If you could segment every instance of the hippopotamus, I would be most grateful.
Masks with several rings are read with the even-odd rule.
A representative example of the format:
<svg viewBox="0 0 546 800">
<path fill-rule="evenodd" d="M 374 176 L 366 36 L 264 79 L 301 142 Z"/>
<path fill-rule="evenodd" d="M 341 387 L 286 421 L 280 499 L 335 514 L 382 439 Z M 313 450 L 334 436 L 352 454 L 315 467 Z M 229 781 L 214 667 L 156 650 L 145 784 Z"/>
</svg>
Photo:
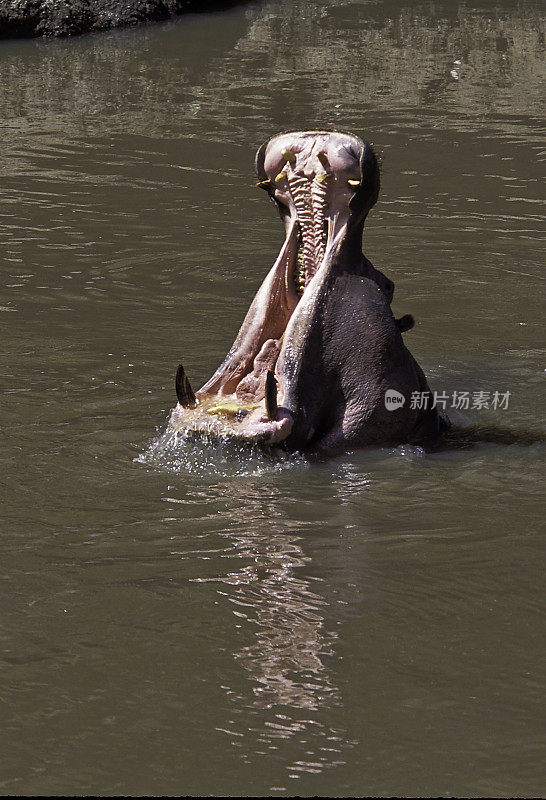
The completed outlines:
<svg viewBox="0 0 546 800">
<path fill-rule="evenodd" d="M 210 379 L 194 394 L 181 364 L 176 375 L 177 406 L 172 411 L 170 423 L 177 431 L 206 432 L 268 446 L 281 446 L 289 450 L 333 454 L 363 446 L 430 442 L 449 424 L 433 405 L 425 375 L 403 342 L 402 333 L 413 326 L 411 314 L 396 320 L 390 308 L 395 285 L 361 252 L 364 221 L 377 200 L 380 187 L 379 163 L 370 144 L 357 136 L 343 132 L 307 131 L 277 134 L 258 149 L 255 160 L 258 185 L 275 202 L 285 229 L 285 239 L 276 261 L 256 293 L 233 345 Z M 409 402 L 413 393 L 419 393 L 420 403 Z"/>
</svg>

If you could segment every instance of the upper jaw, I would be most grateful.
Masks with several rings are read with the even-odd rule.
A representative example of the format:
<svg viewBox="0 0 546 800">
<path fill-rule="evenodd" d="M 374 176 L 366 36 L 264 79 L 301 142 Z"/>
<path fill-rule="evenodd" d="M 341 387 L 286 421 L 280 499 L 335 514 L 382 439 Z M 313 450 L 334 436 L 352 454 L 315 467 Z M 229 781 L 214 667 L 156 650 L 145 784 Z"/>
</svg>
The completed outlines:
<svg viewBox="0 0 546 800">
<path fill-rule="evenodd" d="M 297 294 L 301 295 L 323 263 L 334 242 L 339 242 L 353 217 L 353 202 L 362 187 L 361 157 L 364 145 L 358 138 L 347 134 L 324 132 L 285 133 L 272 139 L 258 151 L 256 165 L 262 188 L 266 189 L 278 206 L 285 223 L 288 238 L 297 233 L 297 262 L 287 264 L 287 272 L 293 270 L 292 278 Z"/>
</svg>

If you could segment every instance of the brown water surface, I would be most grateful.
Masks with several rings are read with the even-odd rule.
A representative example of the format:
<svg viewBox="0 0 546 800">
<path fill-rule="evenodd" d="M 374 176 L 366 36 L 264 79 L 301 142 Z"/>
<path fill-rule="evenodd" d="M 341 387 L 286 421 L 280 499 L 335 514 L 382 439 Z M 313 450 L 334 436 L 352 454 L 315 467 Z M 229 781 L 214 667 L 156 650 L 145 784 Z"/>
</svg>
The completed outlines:
<svg viewBox="0 0 546 800">
<path fill-rule="evenodd" d="M 533 437 L 426 454 L 413 447 L 356 452 L 325 462 L 173 441 L 164 436 L 177 363 L 182 360 L 195 387 L 208 378 L 230 345 L 256 289 L 275 257 L 283 234 L 273 208 L 253 186 L 253 151 L 270 135 L 286 129 L 338 128 L 368 137 L 382 157 L 382 194 L 366 228 L 365 253 L 396 282 L 395 312 L 415 314 L 419 324 L 405 339 L 438 392 L 510 392 L 508 408 L 447 409 L 457 425 L 543 432 L 544 24 L 540 3 L 267 0 L 161 25 L 60 41 L 13 41 L 0 43 L 0 233 L 2 249 L 1 514 L 2 784 L 3 794 L 128 794 L 541 796 L 544 791 L 543 558 L 543 445 Z"/>
</svg>

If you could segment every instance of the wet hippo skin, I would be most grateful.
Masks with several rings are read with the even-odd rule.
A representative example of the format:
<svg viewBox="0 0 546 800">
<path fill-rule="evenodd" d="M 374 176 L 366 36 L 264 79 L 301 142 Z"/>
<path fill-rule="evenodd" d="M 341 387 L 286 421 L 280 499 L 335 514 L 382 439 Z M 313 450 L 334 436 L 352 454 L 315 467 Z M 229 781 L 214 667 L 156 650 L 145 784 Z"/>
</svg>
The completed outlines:
<svg viewBox="0 0 546 800">
<path fill-rule="evenodd" d="M 260 186 L 276 204 L 287 234 L 277 260 L 257 292 L 232 347 L 214 374 L 194 396 L 182 366 L 177 375 L 178 404 L 170 420 L 175 427 L 199 430 L 221 420 L 225 434 L 271 446 L 280 444 L 289 449 L 335 453 L 358 446 L 432 441 L 447 424 L 434 408 L 412 408 L 409 399 L 413 392 L 430 393 L 425 376 L 402 340 L 402 333 L 414 326 L 411 314 L 396 321 L 390 307 L 395 285 L 362 254 L 362 231 L 367 214 L 377 200 L 380 183 L 377 159 L 370 145 L 354 135 L 337 132 L 309 131 L 280 134 L 272 138 L 257 151 L 255 164 Z M 384 396 L 390 390 L 406 399 L 395 408 L 388 406 Z"/>
</svg>

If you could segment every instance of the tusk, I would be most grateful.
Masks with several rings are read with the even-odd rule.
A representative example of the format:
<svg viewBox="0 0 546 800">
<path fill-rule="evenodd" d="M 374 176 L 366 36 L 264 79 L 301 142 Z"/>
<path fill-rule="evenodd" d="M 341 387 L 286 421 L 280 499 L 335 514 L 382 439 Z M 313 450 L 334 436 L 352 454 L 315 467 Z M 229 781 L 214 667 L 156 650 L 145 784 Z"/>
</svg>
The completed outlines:
<svg viewBox="0 0 546 800">
<path fill-rule="evenodd" d="M 267 373 L 265 388 L 265 407 L 268 418 L 272 421 L 276 420 L 278 410 L 277 399 L 277 383 L 274 374 L 272 370 L 268 370 Z"/>
<path fill-rule="evenodd" d="M 281 152 L 281 154 L 284 159 L 290 163 L 294 163 L 296 161 L 296 157 L 294 153 L 291 151 L 286 149 Z"/>
<path fill-rule="evenodd" d="M 331 173 L 319 173 L 315 178 L 316 182 L 320 184 L 324 184 L 328 182 L 331 178 L 332 177 Z"/>
<path fill-rule="evenodd" d="M 180 363 L 177 370 L 175 382 L 176 393 L 179 404 L 183 407 L 188 407 L 192 408 L 196 406 L 197 402 L 194 394 L 184 369 Z"/>
<path fill-rule="evenodd" d="M 284 171 L 280 171 L 275 178 L 275 183 L 283 181 L 287 178 L 287 173 Z"/>
<path fill-rule="evenodd" d="M 271 180 L 263 180 L 265 181 L 260 181 L 255 184 L 256 188 L 261 188 L 265 190 L 268 190 L 272 185 L 272 184 Z"/>
<path fill-rule="evenodd" d="M 320 162 L 325 169 L 329 167 L 329 162 L 327 156 L 325 152 L 322 151 L 317 153 L 317 157 Z"/>
<path fill-rule="evenodd" d="M 348 182 L 349 186 L 356 188 L 360 186 L 360 182 L 359 180 L 355 180 L 349 179 Z"/>
</svg>

